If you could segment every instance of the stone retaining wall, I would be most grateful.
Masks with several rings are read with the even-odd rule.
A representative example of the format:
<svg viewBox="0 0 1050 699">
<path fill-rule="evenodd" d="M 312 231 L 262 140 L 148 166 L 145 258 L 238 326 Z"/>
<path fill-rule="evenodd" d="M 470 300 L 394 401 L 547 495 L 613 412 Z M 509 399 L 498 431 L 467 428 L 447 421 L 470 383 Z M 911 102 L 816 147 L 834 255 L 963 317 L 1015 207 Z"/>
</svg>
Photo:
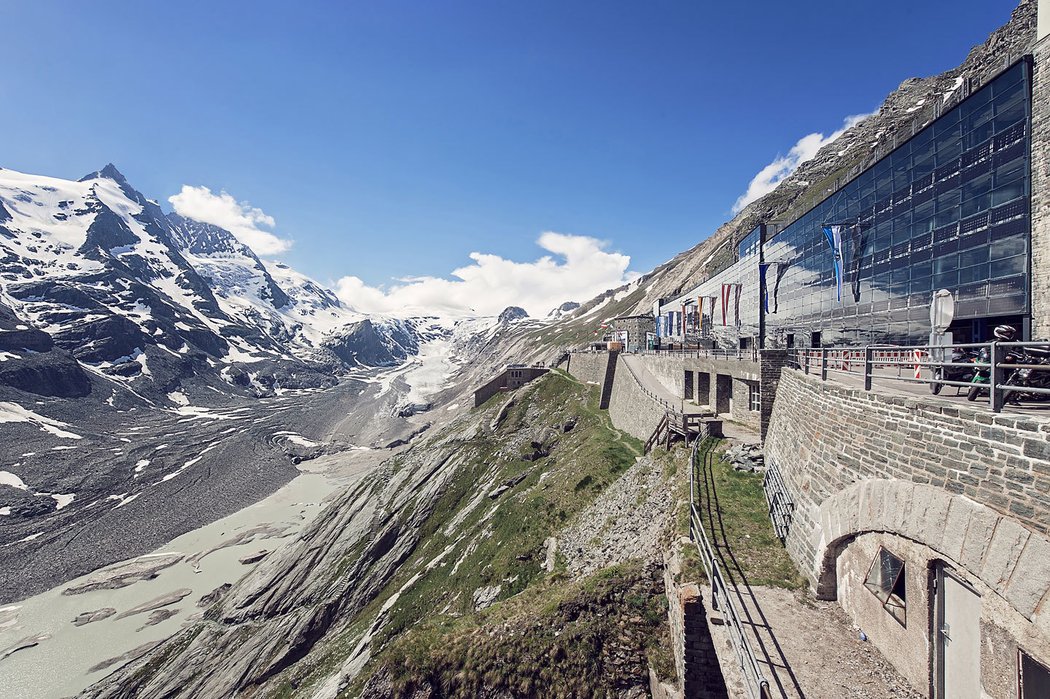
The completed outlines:
<svg viewBox="0 0 1050 699">
<path fill-rule="evenodd" d="M 661 697 L 683 697 L 687 699 L 724 699 L 728 694 L 708 624 L 703 598 L 696 583 L 690 582 L 679 584 L 674 581 L 681 571 L 677 550 L 665 555 L 664 583 L 668 602 L 668 615 L 677 674 L 680 693 L 669 692 L 665 684 Z M 659 696 L 654 690 L 653 697 Z"/>
<path fill-rule="evenodd" d="M 834 561 L 844 540 L 864 531 L 882 531 L 900 534 L 937 550 L 1010 601 L 1025 617 L 1032 618 L 1050 586 L 1050 421 L 961 407 L 937 400 L 864 392 L 784 369 L 766 444 L 766 458 L 777 463 L 796 507 L 786 547 L 821 596 L 834 596 Z"/>
<path fill-rule="evenodd" d="M 778 465 L 795 510 L 785 546 L 820 598 L 838 600 L 886 656 L 923 692 L 932 657 L 927 634 L 934 607 L 927 583 L 941 566 L 952 570 L 979 593 L 982 647 L 981 676 L 983 696 L 999 699 L 1013 696 L 1009 686 L 1020 648 L 1043 663 L 1050 663 L 1050 450 L 1050 419 L 994 413 L 934 399 L 863 391 L 783 369 L 766 443 L 766 459 Z M 904 561 L 907 569 L 908 625 L 891 620 L 862 583 L 880 545 Z"/>
<path fill-rule="evenodd" d="M 668 392 L 680 398 L 683 396 L 684 382 L 684 363 L 682 358 L 678 356 L 635 354 L 635 361 L 641 363 L 660 383 Z"/>
<path fill-rule="evenodd" d="M 623 358 L 619 356 L 609 403 L 609 414 L 612 422 L 615 427 L 643 441 L 648 440 L 658 424 L 666 413 L 666 408 L 657 402 L 644 392 L 629 368 L 625 366 Z"/>
<path fill-rule="evenodd" d="M 575 352 L 570 354 L 564 367 L 567 372 L 578 380 L 587 383 L 593 383 L 601 386 L 604 380 L 609 356 L 607 352 Z"/>
</svg>

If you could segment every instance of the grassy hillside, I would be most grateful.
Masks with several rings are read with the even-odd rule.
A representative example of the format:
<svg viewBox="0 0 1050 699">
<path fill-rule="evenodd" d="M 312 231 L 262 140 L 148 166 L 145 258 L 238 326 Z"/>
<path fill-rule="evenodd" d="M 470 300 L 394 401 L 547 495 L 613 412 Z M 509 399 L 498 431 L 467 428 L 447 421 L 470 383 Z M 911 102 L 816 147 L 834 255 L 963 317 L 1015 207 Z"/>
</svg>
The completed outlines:
<svg viewBox="0 0 1050 699">
<path fill-rule="evenodd" d="M 583 385 L 555 372 L 521 389 L 512 400 L 500 394 L 459 422 L 441 443 L 428 442 L 414 448 L 438 450 L 443 464 L 439 487 L 414 499 L 395 516 L 412 523 L 419 542 L 374 599 L 314 650 L 310 658 L 285 672 L 275 688 L 277 696 L 301 696 L 343 664 L 366 639 L 370 660 L 343 690 L 344 696 L 409 696 L 427 686 L 446 696 L 480 697 L 479 688 L 523 691 L 521 687 L 562 686 L 571 694 L 589 661 L 588 683 L 599 697 L 601 687 L 644 685 L 650 663 L 667 672 L 669 652 L 662 585 L 654 568 L 637 561 L 606 569 L 582 581 L 571 581 L 556 557 L 548 568 L 545 543 L 637 462 L 642 449 L 638 441 L 613 429 L 606 416 L 597 409 L 597 387 Z M 411 457 L 395 462 L 393 472 L 414 467 Z M 342 568 L 352 569 L 361 546 L 352 550 Z M 536 680 L 531 669 L 545 667 Z M 649 558 L 659 551 L 639 552 Z M 514 629 L 532 629 L 523 636 Z"/>
</svg>

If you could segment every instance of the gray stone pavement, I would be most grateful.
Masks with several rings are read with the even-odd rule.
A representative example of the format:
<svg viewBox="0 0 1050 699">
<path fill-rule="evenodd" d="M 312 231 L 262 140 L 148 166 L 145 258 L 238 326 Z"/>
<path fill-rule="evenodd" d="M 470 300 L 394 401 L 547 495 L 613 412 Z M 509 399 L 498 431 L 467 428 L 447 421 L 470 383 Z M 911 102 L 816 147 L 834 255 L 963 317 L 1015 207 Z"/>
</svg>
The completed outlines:
<svg viewBox="0 0 1050 699">
<path fill-rule="evenodd" d="M 650 372 L 644 364 L 635 357 L 628 354 L 621 354 L 620 358 L 628 367 L 643 388 L 672 406 L 677 410 L 686 414 L 704 414 L 712 412 L 710 407 L 706 405 L 698 405 L 692 402 L 687 402 L 680 396 L 666 388 L 663 383 Z"/>
<path fill-rule="evenodd" d="M 770 697 L 778 699 L 918 699 L 923 695 L 915 690 L 870 642 L 862 641 L 858 631 L 837 603 L 814 600 L 807 592 L 757 586 L 741 589 L 733 599 L 745 620 L 745 630 L 758 659 L 760 667 L 770 686 Z M 735 664 L 735 655 L 726 628 L 717 622 L 709 624 L 730 697 L 747 697 L 741 672 Z M 705 586 L 702 591 L 707 609 L 711 610 L 711 590 Z M 709 612 L 709 618 L 720 619 L 718 612 Z"/>
<path fill-rule="evenodd" d="M 877 376 L 873 377 L 872 391 L 876 393 L 907 396 L 945 402 L 974 409 L 991 411 L 987 390 L 975 401 L 971 402 L 966 399 L 967 388 L 951 386 L 943 386 L 939 394 L 935 396 L 931 393 L 929 384 L 902 380 L 906 378 L 914 378 L 914 366 L 903 365 L 899 367 L 886 367 L 876 370 Z M 1050 396 L 1045 400 L 1023 400 L 1020 404 L 1004 406 L 1003 413 L 1018 414 L 1050 420 Z M 852 366 L 849 372 L 828 369 L 828 380 L 853 388 L 863 389 L 863 364 Z M 926 368 L 920 368 L 920 379 L 930 379 L 930 373 Z M 809 375 L 819 377 L 819 368 L 810 367 Z"/>
</svg>

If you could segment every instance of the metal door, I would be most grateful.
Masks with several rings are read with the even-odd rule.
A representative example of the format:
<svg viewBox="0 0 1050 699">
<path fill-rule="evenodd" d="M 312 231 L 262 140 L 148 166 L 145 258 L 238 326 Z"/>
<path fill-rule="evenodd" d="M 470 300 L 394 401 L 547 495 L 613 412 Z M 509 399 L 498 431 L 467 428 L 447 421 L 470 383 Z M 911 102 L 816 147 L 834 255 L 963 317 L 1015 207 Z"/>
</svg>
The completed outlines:
<svg viewBox="0 0 1050 699">
<path fill-rule="evenodd" d="M 980 677 L 980 627 L 981 605 L 980 597 L 973 588 L 952 573 L 951 569 L 940 567 L 937 588 L 937 604 L 936 648 L 938 655 L 939 699 L 980 699 L 982 691 Z"/>
</svg>

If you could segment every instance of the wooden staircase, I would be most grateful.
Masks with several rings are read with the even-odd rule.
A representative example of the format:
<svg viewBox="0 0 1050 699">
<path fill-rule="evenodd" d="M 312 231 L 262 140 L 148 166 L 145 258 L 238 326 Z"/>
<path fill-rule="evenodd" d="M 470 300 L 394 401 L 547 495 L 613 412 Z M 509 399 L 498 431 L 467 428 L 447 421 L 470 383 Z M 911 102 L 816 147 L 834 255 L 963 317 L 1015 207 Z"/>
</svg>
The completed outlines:
<svg viewBox="0 0 1050 699">
<path fill-rule="evenodd" d="M 669 451 L 674 441 L 683 440 L 687 446 L 700 439 L 711 435 L 710 422 L 715 413 L 694 413 L 690 414 L 667 410 L 644 445 L 644 452 L 649 453 L 657 444 L 664 443 L 665 449 Z M 721 428 L 720 421 L 716 430 L 720 434 Z"/>
</svg>

